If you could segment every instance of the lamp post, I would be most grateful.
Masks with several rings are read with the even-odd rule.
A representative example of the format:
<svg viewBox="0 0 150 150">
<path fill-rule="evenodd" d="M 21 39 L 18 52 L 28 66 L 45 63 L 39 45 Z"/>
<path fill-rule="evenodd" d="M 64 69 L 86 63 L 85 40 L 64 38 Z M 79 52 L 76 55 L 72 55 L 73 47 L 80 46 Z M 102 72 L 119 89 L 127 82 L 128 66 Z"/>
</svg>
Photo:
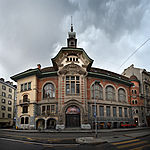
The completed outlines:
<svg viewBox="0 0 150 150">
<path fill-rule="evenodd" d="M 96 113 L 97 109 L 96 100 L 97 97 L 95 87 L 97 82 L 99 85 L 100 81 L 95 81 L 94 84 L 94 95 L 95 109 L 94 113 L 95 121 L 95 137 L 97 138 L 98 137 L 97 130 L 97 117 Z"/>
</svg>

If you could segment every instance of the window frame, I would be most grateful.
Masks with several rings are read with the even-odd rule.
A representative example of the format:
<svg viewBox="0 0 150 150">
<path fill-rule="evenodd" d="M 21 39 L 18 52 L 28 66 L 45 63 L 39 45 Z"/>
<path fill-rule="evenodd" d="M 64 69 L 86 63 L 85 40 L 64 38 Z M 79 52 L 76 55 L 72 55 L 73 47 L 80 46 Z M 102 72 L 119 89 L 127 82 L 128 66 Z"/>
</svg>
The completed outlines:
<svg viewBox="0 0 150 150">
<path fill-rule="evenodd" d="M 73 75 L 75 76 L 70 75 L 66 75 L 65 80 L 65 89 L 66 93 L 65 91 L 66 95 L 66 96 L 71 95 L 76 95 L 76 96 L 80 95 L 80 84 L 81 86 L 80 80 L 80 76 L 78 75 Z"/>
</svg>

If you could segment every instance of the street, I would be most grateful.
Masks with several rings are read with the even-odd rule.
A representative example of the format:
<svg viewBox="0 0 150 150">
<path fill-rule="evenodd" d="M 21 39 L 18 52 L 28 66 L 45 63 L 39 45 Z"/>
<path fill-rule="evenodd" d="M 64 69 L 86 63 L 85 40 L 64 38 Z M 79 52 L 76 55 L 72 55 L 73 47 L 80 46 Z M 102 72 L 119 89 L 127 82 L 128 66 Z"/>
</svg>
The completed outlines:
<svg viewBox="0 0 150 150">
<path fill-rule="evenodd" d="M 45 150 L 49 149 L 56 150 L 67 150 L 65 149 L 78 150 L 83 149 L 90 150 L 94 148 L 95 150 L 102 149 L 116 150 L 117 149 L 125 150 L 129 149 L 136 150 L 149 150 L 150 148 L 150 135 L 145 136 L 141 137 L 135 137 L 133 136 L 140 134 L 138 133 L 145 135 L 145 133 L 149 133 L 150 132 L 149 128 L 145 130 L 141 130 L 116 132 L 105 132 L 98 133 L 98 137 L 102 139 L 105 139 L 107 142 L 99 144 L 95 144 L 91 145 L 87 144 L 81 145 L 77 143 L 75 139 L 78 137 L 85 137 L 94 136 L 94 133 L 65 133 L 56 133 L 58 132 L 50 133 L 37 133 L 15 132 L 11 132 L 3 130 L 0 130 L 0 140 L 1 150 L 17 150 L 19 149 L 24 150 L 28 149 L 29 150 L 35 150 L 33 149 L 40 150 Z"/>
</svg>

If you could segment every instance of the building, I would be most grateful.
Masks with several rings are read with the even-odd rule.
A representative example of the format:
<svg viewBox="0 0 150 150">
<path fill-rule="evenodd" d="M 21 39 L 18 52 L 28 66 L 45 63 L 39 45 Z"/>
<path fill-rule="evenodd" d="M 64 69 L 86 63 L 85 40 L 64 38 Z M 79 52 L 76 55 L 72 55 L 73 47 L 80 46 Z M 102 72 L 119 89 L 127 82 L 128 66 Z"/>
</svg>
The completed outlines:
<svg viewBox="0 0 150 150">
<path fill-rule="evenodd" d="M 83 48 L 78 48 L 77 45 L 76 33 L 73 31 L 73 27 L 71 24 L 71 30 L 72 31 L 68 32 L 67 47 L 62 47 L 61 49 L 55 57 L 51 59 L 53 66 L 42 68 L 40 64 L 37 65 L 37 68 L 24 71 L 11 77 L 13 80 L 17 82 L 17 113 L 16 124 L 18 128 L 27 129 L 56 129 L 73 128 L 90 129 L 95 127 L 95 121 L 97 124 L 98 128 L 105 128 L 110 127 L 114 128 L 121 127 L 121 123 L 132 124 L 133 122 L 131 103 L 131 98 L 130 94 L 133 88 L 133 84 L 130 79 L 122 75 L 117 74 L 109 71 L 97 68 L 92 67 L 93 60 L 86 53 Z"/>
<path fill-rule="evenodd" d="M 15 94 L 16 86 L 14 86 L 12 82 L 6 81 L 2 78 L 0 78 L 0 127 L 9 127 L 13 126 L 14 120 L 13 121 L 14 113 L 14 108 Z"/>
<path fill-rule="evenodd" d="M 150 126 L 150 72 L 149 72 L 144 69 L 134 67 L 133 63 L 132 65 L 123 71 L 122 75 L 124 75 L 128 77 L 134 76 L 133 75 L 137 77 L 137 79 L 139 82 L 139 96 L 138 94 L 140 102 L 140 103 L 137 104 L 137 108 L 136 109 L 138 113 L 137 112 L 137 117 L 138 125 L 141 126 L 147 124 L 145 125 Z M 133 99 L 137 99 L 136 97 Z"/>
</svg>

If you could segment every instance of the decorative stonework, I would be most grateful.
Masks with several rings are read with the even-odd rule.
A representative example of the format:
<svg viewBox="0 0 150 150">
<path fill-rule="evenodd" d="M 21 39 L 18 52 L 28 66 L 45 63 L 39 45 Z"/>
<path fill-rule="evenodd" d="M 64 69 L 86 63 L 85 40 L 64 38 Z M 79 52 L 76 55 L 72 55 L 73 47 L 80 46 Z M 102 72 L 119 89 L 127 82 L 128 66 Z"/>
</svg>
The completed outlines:
<svg viewBox="0 0 150 150">
<path fill-rule="evenodd" d="M 67 65 L 57 73 L 61 74 L 59 75 L 63 75 L 64 74 L 65 75 L 69 73 L 70 74 L 75 74 L 86 75 L 86 71 L 78 65 L 77 65 L 72 62 L 71 64 Z"/>
</svg>

